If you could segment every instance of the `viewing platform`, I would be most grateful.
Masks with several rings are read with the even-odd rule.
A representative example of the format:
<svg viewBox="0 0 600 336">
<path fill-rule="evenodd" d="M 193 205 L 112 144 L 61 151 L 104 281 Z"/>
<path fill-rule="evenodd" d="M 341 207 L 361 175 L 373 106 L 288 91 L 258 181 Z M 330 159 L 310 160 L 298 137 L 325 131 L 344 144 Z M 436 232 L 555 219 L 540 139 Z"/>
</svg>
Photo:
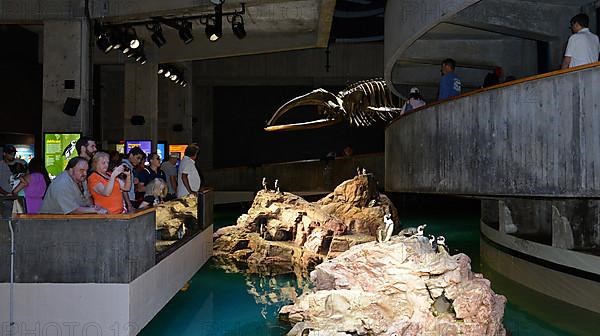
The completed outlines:
<svg viewBox="0 0 600 336">
<path fill-rule="evenodd" d="M 72 330 L 77 334 L 87 333 L 92 328 L 97 334 L 136 335 L 169 301 L 204 264 L 212 256 L 213 198 L 212 190 L 207 189 L 198 194 L 198 220 L 195 226 L 188 227 L 185 235 L 165 249 L 157 249 L 156 210 L 152 208 L 129 214 L 117 215 L 52 215 L 48 214 L 30 215 L 18 214 L 9 220 L 4 212 L 0 230 L 0 301 L 7 304 L 0 311 L 0 319 L 4 327 L 3 332 L 8 332 L 11 270 L 10 254 L 11 240 L 9 221 L 14 232 L 14 288 L 12 306 L 15 325 L 15 335 L 20 335 L 29 330 L 36 330 L 40 333 L 48 328 L 61 331 L 63 335 Z M 5 199 L 2 206 L 6 210 L 11 208 L 12 199 Z"/>
</svg>

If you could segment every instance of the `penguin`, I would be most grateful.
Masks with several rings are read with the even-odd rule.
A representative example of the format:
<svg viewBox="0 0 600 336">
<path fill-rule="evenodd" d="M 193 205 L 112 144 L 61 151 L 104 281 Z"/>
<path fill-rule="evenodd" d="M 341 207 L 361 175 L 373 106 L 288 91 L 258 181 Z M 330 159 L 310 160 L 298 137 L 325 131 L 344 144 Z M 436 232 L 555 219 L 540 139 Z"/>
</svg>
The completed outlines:
<svg viewBox="0 0 600 336">
<path fill-rule="evenodd" d="M 368 203 L 368 207 L 374 207 L 376 205 L 376 201 L 377 200 L 373 199 Z"/>
<path fill-rule="evenodd" d="M 437 244 L 435 236 L 430 234 L 429 236 L 428 234 L 429 240 L 429 244 L 430 242 L 433 251 L 437 252 Z"/>
<path fill-rule="evenodd" d="M 428 224 L 421 224 L 423 225 L 419 225 L 417 229 L 417 234 L 416 232 L 415 237 L 422 237 L 424 233 L 424 230 L 427 225 Z"/>
<path fill-rule="evenodd" d="M 266 239 L 265 237 L 267 232 L 266 227 L 267 220 L 265 218 L 261 218 L 259 221 L 259 224 L 258 231 L 261 238 Z"/>
<path fill-rule="evenodd" d="M 177 235 L 178 239 L 182 239 L 184 236 L 187 230 L 187 229 L 185 225 L 186 224 L 182 224 L 177 231 Z"/>
<path fill-rule="evenodd" d="M 362 171 L 362 175 L 367 175 L 367 173 L 366 168 L 363 168 Z"/>
<path fill-rule="evenodd" d="M 449 254 L 449 249 L 445 243 L 445 237 L 443 236 L 438 236 L 436 240 L 437 246 L 437 252 L 445 252 Z"/>
<path fill-rule="evenodd" d="M 265 192 L 266 191 L 268 190 L 267 187 L 266 181 L 266 177 L 263 177 L 262 180 L 262 186 Z"/>
<path fill-rule="evenodd" d="M 73 153 L 76 149 L 76 140 L 71 140 L 70 144 L 66 146 L 62 154 L 64 156 L 68 159 L 73 155 Z"/>
<path fill-rule="evenodd" d="M 275 179 L 274 184 L 274 190 L 277 192 L 279 192 L 278 179 Z"/>
<path fill-rule="evenodd" d="M 361 176 L 361 171 L 360 167 L 358 167 L 356 168 L 357 174 L 357 176 Z"/>
<path fill-rule="evenodd" d="M 394 223 L 392 219 L 391 218 L 391 214 L 386 214 L 384 217 L 384 225 L 379 227 L 376 232 L 377 234 L 376 238 L 378 243 L 389 241 L 392 235 L 392 234 L 394 227 Z"/>
</svg>

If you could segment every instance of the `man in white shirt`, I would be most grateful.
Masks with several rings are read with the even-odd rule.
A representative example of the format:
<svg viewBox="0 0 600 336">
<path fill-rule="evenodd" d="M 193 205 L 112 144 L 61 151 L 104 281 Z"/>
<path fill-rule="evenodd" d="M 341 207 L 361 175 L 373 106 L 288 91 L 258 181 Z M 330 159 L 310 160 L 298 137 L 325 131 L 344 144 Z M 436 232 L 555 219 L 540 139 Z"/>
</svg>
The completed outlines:
<svg viewBox="0 0 600 336">
<path fill-rule="evenodd" d="M 201 185 L 201 181 L 199 173 L 195 165 L 196 158 L 200 148 L 196 144 L 191 144 L 186 148 L 183 159 L 180 161 L 178 174 L 177 189 L 177 197 L 180 198 L 192 194 L 197 195 Z"/>
<path fill-rule="evenodd" d="M 570 22 L 570 27 L 573 34 L 569 39 L 561 67 L 561 69 L 565 69 L 587 64 L 593 63 L 598 61 L 600 50 L 600 45 L 598 36 L 589 31 L 589 17 L 585 14 L 581 13 L 573 17 Z"/>
</svg>

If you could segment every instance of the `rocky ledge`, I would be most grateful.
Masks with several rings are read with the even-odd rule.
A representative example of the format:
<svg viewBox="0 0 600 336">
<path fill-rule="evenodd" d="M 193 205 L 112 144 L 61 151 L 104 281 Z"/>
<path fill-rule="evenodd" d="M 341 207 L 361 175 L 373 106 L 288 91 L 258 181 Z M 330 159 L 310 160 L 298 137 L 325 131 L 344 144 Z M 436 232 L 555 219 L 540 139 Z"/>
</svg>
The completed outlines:
<svg viewBox="0 0 600 336">
<path fill-rule="evenodd" d="M 384 215 L 389 213 L 395 222 L 399 224 L 397 211 L 389 199 L 377 191 L 376 182 L 371 174 L 363 174 L 341 183 L 333 192 L 317 202 L 311 203 L 291 193 L 268 190 L 262 190 L 258 192 L 249 211 L 238 218 L 236 225 L 223 228 L 215 232 L 213 256 L 223 264 L 254 273 L 269 273 L 273 274 L 309 271 L 324 260 L 333 258 L 353 246 L 374 240 L 377 229 L 382 226 Z"/>
<path fill-rule="evenodd" d="M 502 336 L 507 335 L 502 323 L 506 300 L 504 296 L 495 294 L 490 287 L 490 282 L 471 270 L 469 257 L 463 254 L 449 255 L 444 248 L 436 247 L 426 238 L 417 236 L 410 238 L 395 236 L 389 241 L 381 243 L 371 242 L 352 247 L 334 259 L 317 266 L 310 276 L 314 287 L 314 292 L 301 295 L 293 305 L 282 307 L 279 318 L 295 325 L 288 335 L 334 335 L 338 336 L 347 335 L 443 335 Z"/>
</svg>

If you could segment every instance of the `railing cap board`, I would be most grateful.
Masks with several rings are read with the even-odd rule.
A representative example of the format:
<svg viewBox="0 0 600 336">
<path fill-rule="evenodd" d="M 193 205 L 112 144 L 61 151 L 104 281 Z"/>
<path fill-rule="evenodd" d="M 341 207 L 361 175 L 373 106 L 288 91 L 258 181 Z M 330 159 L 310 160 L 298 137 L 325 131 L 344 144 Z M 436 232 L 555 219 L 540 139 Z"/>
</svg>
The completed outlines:
<svg viewBox="0 0 600 336">
<path fill-rule="evenodd" d="M 410 111 L 403 115 L 395 118 L 386 125 L 386 129 L 398 120 L 409 115 L 435 106 L 453 101 L 466 97 L 502 88 L 551 77 L 593 68 L 600 67 L 600 62 L 592 63 L 571 68 L 558 70 L 546 73 L 526 77 L 508 82 L 498 84 L 484 88 L 477 89 L 460 95 L 427 104 L 423 106 Z"/>
</svg>

